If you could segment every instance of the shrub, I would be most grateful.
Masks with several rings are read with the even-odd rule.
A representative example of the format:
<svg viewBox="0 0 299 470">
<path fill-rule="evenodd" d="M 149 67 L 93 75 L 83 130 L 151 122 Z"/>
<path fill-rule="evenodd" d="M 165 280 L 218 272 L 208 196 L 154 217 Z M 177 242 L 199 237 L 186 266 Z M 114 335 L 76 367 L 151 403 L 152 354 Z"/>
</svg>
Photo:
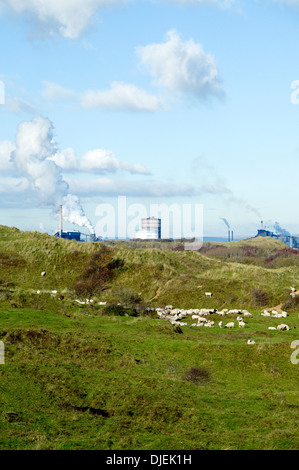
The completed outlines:
<svg viewBox="0 0 299 470">
<path fill-rule="evenodd" d="M 123 307 L 124 306 L 114 305 L 107 305 L 102 311 L 103 315 L 109 315 L 124 316 L 126 315 L 135 317 L 138 316 L 138 313 L 136 309 Z"/>
<path fill-rule="evenodd" d="M 261 289 L 259 288 L 254 288 L 251 294 L 252 302 L 257 306 L 262 306 L 266 305 L 269 301 L 269 297 L 267 293 Z"/>
</svg>

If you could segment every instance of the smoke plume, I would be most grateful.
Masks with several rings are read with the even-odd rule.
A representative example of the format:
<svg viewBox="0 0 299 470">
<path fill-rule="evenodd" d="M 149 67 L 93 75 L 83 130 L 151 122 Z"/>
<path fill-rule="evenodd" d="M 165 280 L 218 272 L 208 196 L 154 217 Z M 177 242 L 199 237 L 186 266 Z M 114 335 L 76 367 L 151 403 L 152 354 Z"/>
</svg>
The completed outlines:
<svg viewBox="0 0 299 470">
<path fill-rule="evenodd" d="M 229 230 L 230 228 L 230 226 L 228 222 L 225 218 L 220 218 L 222 221 L 223 219 L 223 221 L 226 225 L 228 228 Z"/>
<path fill-rule="evenodd" d="M 63 220 L 89 229 L 92 234 L 94 231 L 92 225 L 85 214 L 78 197 L 69 193 L 69 185 L 63 178 L 60 167 L 52 160 L 53 156 L 59 151 L 53 135 L 54 128 L 52 122 L 48 119 L 41 117 L 37 117 L 31 121 L 19 123 L 17 134 L 15 150 L 11 152 L 11 160 L 15 166 L 28 180 L 31 187 L 37 194 L 41 203 L 54 208 L 57 213 L 60 205 L 63 205 Z"/>
</svg>

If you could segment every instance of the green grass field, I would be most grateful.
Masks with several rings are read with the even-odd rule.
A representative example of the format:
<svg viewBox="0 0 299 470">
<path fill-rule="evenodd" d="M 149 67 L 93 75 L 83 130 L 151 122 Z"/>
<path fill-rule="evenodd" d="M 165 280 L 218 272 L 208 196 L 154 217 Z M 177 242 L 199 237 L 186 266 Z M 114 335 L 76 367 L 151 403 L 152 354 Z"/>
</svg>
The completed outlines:
<svg viewBox="0 0 299 470">
<path fill-rule="evenodd" d="M 292 342 L 298 340 L 298 306 L 289 301 L 290 286 L 299 286 L 299 271 L 296 253 L 284 252 L 285 248 L 274 240 L 250 240 L 245 246 L 253 244 L 257 252 L 240 252 L 240 245 L 222 244 L 221 251 L 211 252 L 209 244 L 203 253 L 172 251 L 170 246 L 133 247 L 128 243 L 117 243 L 111 247 L 115 257 L 124 261 L 114 280 L 91 305 L 78 305 L 72 286 L 87 261 L 98 248 L 98 244 L 69 242 L 41 234 L 0 227 L 0 338 L 5 346 L 5 364 L 0 366 L 0 449 L 51 450 L 55 449 L 140 450 L 246 450 L 298 450 L 298 365 L 291 362 Z M 158 319 L 154 313 L 131 317 L 106 315 L 103 306 L 97 304 L 98 300 L 111 302 L 119 285 L 130 288 L 140 295 L 143 304 L 152 307 L 168 304 L 182 308 L 236 308 L 247 308 L 253 315 L 243 329 L 198 328 L 184 326 L 180 335 L 168 321 Z M 262 317 L 261 310 L 286 303 L 289 317 L 283 319 Z M 291 331 L 268 330 L 268 326 L 275 326 L 287 322 Z M 253 294 L 258 287 L 267 295 L 261 299 Z M 205 291 L 213 292 L 213 298 L 205 298 Z M 247 339 L 253 339 L 256 345 L 247 345 Z M 233 320 L 236 316 L 228 315 L 225 320 Z M 221 319 L 213 315 L 215 322 Z M 249 253 L 252 259 L 246 262 Z M 57 296 L 51 293 L 56 288 Z"/>
</svg>

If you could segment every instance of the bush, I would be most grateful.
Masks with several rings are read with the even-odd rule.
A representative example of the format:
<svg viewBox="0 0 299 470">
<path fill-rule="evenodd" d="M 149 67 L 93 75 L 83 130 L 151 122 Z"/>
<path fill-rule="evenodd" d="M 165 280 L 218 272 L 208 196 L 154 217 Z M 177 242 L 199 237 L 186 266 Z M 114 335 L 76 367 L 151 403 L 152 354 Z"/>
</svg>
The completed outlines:
<svg viewBox="0 0 299 470">
<path fill-rule="evenodd" d="M 138 316 L 138 313 L 136 309 L 132 308 L 127 308 L 122 306 L 114 305 L 107 305 L 102 311 L 103 315 L 108 315 L 125 316 L 125 315 L 134 317 Z"/>
<path fill-rule="evenodd" d="M 269 301 L 269 297 L 267 293 L 261 289 L 260 288 L 256 288 L 251 292 L 252 302 L 257 306 L 266 306 Z"/>
</svg>

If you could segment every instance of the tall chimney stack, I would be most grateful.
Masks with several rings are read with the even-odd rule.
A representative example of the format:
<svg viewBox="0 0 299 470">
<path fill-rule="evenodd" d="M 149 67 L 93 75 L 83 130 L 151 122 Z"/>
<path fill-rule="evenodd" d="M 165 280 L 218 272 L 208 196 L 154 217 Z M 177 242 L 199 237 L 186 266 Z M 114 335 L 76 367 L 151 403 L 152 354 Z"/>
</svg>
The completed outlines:
<svg viewBox="0 0 299 470">
<path fill-rule="evenodd" d="M 62 205 L 60 205 L 60 237 L 62 237 Z"/>
<path fill-rule="evenodd" d="M 228 242 L 230 242 L 230 230 L 228 230 Z"/>
<path fill-rule="evenodd" d="M 233 231 L 231 231 L 231 241 L 233 241 Z"/>
</svg>

